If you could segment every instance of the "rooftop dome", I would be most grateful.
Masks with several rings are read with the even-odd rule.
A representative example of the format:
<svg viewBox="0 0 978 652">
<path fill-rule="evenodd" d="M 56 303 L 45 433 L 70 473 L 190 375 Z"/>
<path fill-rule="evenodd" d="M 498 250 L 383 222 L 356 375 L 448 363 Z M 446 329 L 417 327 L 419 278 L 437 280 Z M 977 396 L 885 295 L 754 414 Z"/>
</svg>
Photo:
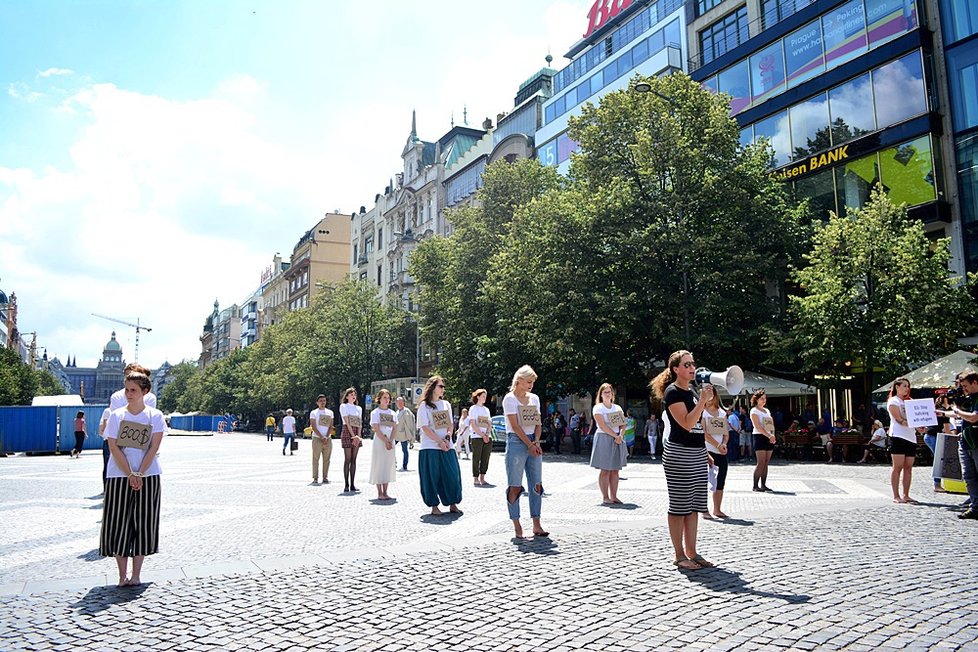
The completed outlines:
<svg viewBox="0 0 978 652">
<path fill-rule="evenodd" d="M 106 352 L 116 352 L 121 353 L 122 349 L 120 344 L 116 341 L 116 335 L 115 331 L 112 331 L 111 338 L 109 342 L 105 345 L 104 350 Z"/>
</svg>

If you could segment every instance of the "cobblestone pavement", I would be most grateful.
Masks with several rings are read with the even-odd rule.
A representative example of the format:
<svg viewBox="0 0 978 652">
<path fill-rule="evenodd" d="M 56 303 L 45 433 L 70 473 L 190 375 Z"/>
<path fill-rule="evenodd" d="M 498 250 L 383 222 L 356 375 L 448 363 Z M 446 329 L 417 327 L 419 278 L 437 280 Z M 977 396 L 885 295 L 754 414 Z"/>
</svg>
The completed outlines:
<svg viewBox="0 0 978 652">
<path fill-rule="evenodd" d="M 601 507 L 593 470 L 575 456 L 547 457 L 544 466 L 544 521 L 553 537 L 514 544 L 504 506 L 502 454 L 490 461 L 489 490 L 465 486 L 462 518 L 431 518 L 420 500 L 416 472 L 401 473 L 389 492 L 399 500 L 386 506 L 371 501 L 368 446 L 360 458 L 361 495 L 342 495 L 341 452 L 335 447 L 329 485 L 312 485 L 308 441 L 296 456 L 281 456 L 281 440 L 269 443 L 259 436 L 235 434 L 210 437 L 170 437 L 165 441 L 161 553 L 147 559 L 142 588 L 115 589 L 114 561 L 97 556 L 101 456 L 0 458 L 0 649 L 91 650 L 226 650 L 247 649 L 434 650 L 875 649 L 978 649 L 978 523 L 954 518 L 962 496 L 930 493 L 929 469 L 916 470 L 913 493 L 923 505 L 894 505 L 889 500 L 888 467 L 786 463 L 772 465 L 769 481 L 778 494 L 751 493 L 750 466 L 732 466 L 723 505 L 731 521 L 700 523 L 700 552 L 720 565 L 717 569 L 685 573 L 674 570 L 665 524 L 666 489 L 659 464 L 649 461 L 632 463 L 623 471 L 622 508 Z"/>
</svg>

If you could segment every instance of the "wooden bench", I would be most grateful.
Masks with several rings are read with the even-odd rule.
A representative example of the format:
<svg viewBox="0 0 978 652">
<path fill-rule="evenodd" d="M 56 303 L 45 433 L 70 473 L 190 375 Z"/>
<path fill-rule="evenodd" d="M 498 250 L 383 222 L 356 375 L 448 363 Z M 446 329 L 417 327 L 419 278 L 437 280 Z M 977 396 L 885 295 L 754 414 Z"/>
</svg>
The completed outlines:
<svg viewBox="0 0 978 652">
<path fill-rule="evenodd" d="M 830 442 L 833 447 L 833 451 L 838 450 L 842 451 L 842 461 L 846 462 L 845 455 L 846 449 L 840 448 L 846 446 L 858 446 L 860 449 L 867 444 L 868 439 L 858 430 L 847 430 L 830 437 Z"/>
<path fill-rule="evenodd" d="M 810 459 L 815 448 L 825 450 L 821 442 L 821 438 L 817 435 L 804 432 L 783 432 L 779 437 L 779 446 L 785 457 L 792 453 L 799 459 Z"/>
</svg>

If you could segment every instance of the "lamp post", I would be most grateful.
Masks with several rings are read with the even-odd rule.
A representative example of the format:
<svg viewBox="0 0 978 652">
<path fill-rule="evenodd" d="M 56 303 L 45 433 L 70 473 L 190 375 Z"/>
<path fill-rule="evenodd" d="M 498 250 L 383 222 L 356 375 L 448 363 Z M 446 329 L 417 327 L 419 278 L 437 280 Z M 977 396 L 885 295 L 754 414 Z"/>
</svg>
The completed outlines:
<svg viewBox="0 0 978 652">
<path fill-rule="evenodd" d="M 682 276 L 683 299 L 684 346 L 687 350 L 690 346 L 691 334 L 691 321 L 689 305 L 689 285 L 687 267 L 685 257 L 685 248 L 680 245 L 680 264 Z M 642 94 L 650 94 L 668 103 L 670 116 L 676 117 L 679 105 L 676 100 L 653 89 L 651 83 L 645 80 L 639 80 L 631 87 L 634 92 Z M 677 225 L 682 225 L 684 217 L 682 202 L 677 202 L 676 206 L 677 214 Z"/>
</svg>

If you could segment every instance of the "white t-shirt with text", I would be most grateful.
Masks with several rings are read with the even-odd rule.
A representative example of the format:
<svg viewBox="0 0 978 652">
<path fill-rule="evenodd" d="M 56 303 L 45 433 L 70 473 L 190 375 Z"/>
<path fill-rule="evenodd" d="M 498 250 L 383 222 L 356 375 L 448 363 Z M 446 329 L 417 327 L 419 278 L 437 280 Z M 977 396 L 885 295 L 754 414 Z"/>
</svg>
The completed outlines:
<svg viewBox="0 0 978 652">
<path fill-rule="evenodd" d="M 534 436 L 536 426 L 532 425 L 524 424 L 520 417 L 520 407 L 535 406 L 537 414 L 540 412 L 540 401 L 538 396 L 532 393 L 528 393 L 526 403 L 521 402 L 516 396 L 514 392 L 508 392 L 503 399 L 503 410 L 506 417 L 506 428 L 507 432 L 512 432 L 512 428 L 508 415 L 515 415 L 518 424 L 524 435 L 532 439 Z"/>
<path fill-rule="evenodd" d="M 112 411 L 105 429 L 103 437 L 107 439 L 117 439 L 123 420 L 151 426 L 150 431 L 151 435 L 162 432 L 166 436 L 166 428 L 163 413 L 157 409 L 148 407 L 138 414 L 131 413 L 124 407 Z M 135 472 L 140 470 L 146 451 L 131 447 L 121 447 L 131 471 Z M 118 478 L 126 476 L 117 464 L 114 456 L 110 455 L 106 471 L 106 478 Z M 161 475 L 161 469 L 157 456 L 143 474 L 148 475 Z"/>
<path fill-rule="evenodd" d="M 435 408 L 430 407 L 426 402 L 422 402 L 418 408 L 417 413 L 417 426 L 419 431 L 421 444 L 420 450 L 439 450 L 439 446 L 437 442 L 432 440 L 421 428 L 427 427 L 435 432 L 437 436 L 443 439 L 448 438 L 452 430 L 451 415 L 451 404 L 446 400 L 443 399 L 435 402 Z M 448 411 L 447 425 L 436 428 L 434 425 L 434 411 Z"/>
</svg>

